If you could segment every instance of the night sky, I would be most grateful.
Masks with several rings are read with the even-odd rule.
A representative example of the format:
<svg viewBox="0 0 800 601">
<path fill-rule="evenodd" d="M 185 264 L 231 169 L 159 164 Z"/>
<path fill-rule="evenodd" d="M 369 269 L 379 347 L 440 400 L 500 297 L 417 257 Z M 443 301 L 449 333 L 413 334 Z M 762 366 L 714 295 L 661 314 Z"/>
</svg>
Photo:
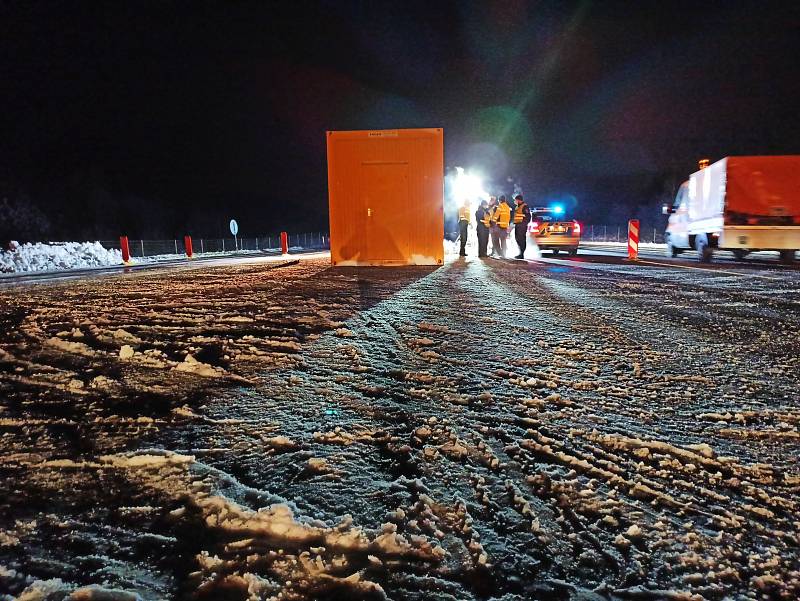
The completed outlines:
<svg viewBox="0 0 800 601">
<path fill-rule="evenodd" d="M 1 2 L 0 7 L 0 208 L 0 238 L 37 239 L 113 238 L 122 233 L 149 238 L 222 234 L 230 217 L 238 218 L 242 235 L 327 229 L 325 130 L 419 127 L 444 127 L 446 165 L 479 169 L 493 180 L 493 191 L 511 193 L 515 181 L 533 205 L 560 199 L 573 206 L 573 215 L 592 223 L 619 224 L 633 215 L 660 226 L 656 208 L 696 166 L 697 158 L 744 154 L 800 153 L 800 11 L 798 2 L 452 2 L 429 0 L 422 2 L 221 3 L 209 2 Z"/>
</svg>

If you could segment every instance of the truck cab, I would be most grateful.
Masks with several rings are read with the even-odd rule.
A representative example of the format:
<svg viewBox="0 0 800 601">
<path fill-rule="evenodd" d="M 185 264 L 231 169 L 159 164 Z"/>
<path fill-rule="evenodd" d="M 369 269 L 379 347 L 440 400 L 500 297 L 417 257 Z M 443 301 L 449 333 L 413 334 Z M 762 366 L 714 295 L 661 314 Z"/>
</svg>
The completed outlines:
<svg viewBox="0 0 800 601">
<path fill-rule="evenodd" d="M 666 240 L 667 246 L 667 252 L 669 256 L 676 257 L 684 249 L 693 247 L 693 241 L 690 241 L 688 230 L 688 199 L 689 181 L 682 183 L 679 189 L 673 204 L 668 207 L 666 211 L 669 215 Z"/>
</svg>

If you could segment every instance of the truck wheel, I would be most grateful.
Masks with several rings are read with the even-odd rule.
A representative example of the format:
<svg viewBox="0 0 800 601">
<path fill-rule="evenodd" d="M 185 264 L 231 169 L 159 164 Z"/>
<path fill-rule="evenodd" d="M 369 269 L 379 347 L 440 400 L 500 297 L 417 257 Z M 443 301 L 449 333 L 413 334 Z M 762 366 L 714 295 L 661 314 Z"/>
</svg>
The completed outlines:
<svg viewBox="0 0 800 601">
<path fill-rule="evenodd" d="M 737 260 L 743 260 L 749 253 L 750 252 L 744 249 L 734 249 L 733 252 L 734 255 Z"/>
<path fill-rule="evenodd" d="M 572 256 L 576 256 L 578 253 L 578 248 L 571 248 L 569 251 L 569 255 Z"/>
<path fill-rule="evenodd" d="M 794 262 L 795 258 L 795 250 L 780 250 L 780 259 L 782 263 L 789 264 Z"/>
<path fill-rule="evenodd" d="M 709 244 L 707 236 L 704 234 L 696 235 L 695 241 L 695 245 L 698 255 L 698 261 L 702 263 L 710 263 L 712 259 L 713 250 Z"/>
<path fill-rule="evenodd" d="M 676 258 L 680 254 L 681 250 L 673 245 L 671 241 L 671 236 L 668 235 L 666 241 L 666 253 L 668 257 Z"/>
<path fill-rule="evenodd" d="M 559 249 L 552 249 L 551 252 L 553 256 L 555 256 L 559 254 Z"/>
</svg>

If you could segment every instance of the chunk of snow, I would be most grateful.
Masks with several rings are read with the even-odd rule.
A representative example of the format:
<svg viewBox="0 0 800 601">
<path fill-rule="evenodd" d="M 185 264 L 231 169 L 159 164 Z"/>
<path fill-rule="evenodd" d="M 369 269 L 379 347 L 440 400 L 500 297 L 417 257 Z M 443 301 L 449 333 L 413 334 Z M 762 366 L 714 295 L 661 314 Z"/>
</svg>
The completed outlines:
<svg viewBox="0 0 800 601">
<path fill-rule="evenodd" d="M 174 370 L 182 372 L 189 373 L 205 377 L 219 377 L 225 375 L 225 370 L 197 361 L 191 354 L 187 354 L 184 362 L 177 364 L 174 368 Z"/>
<path fill-rule="evenodd" d="M 630 539 L 634 540 L 642 537 L 642 530 L 638 525 L 634 524 L 628 528 L 626 532 L 626 536 Z"/>
<path fill-rule="evenodd" d="M 142 342 L 138 337 L 125 330 L 120 328 L 113 332 L 113 336 L 115 339 L 126 342 L 129 342 L 133 344 L 138 344 Z"/>
<path fill-rule="evenodd" d="M 281 449 L 292 449 L 299 448 L 299 444 L 285 436 L 280 435 L 275 437 L 263 438 L 264 443 L 274 448 Z"/>
<path fill-rule="evenodd" d="M 47 344 L 60 350 L 70 353 L 87 356 L 93 356 L 97 353 L 90 347 L 83 343 L 64 340 L 56 337 L 52 337 L 45 342 Z"/>
<path fill-rule="evenodd" d="M 95 585 L 80 588 L 74 591 L 68 598 L 69 601 L 141 601 L 142 599 L 138 594 L 116 589 L 108 589 Z"/>
</svg>

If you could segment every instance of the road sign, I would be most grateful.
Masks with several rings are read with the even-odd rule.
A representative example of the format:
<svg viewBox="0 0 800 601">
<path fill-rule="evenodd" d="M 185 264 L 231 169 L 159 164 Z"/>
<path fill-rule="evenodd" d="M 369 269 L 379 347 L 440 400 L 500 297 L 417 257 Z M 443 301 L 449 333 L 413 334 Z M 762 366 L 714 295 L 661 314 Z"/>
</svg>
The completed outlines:
<svg viewBox="0 0 800 601">
<path fill-rule="evenodd" d="M 234 219 L 232 219 L 229 225 L 231 234 L 235 236 L 238 234 L 238 230 L 239 230 L 237 221 Z"/>
</svg>

